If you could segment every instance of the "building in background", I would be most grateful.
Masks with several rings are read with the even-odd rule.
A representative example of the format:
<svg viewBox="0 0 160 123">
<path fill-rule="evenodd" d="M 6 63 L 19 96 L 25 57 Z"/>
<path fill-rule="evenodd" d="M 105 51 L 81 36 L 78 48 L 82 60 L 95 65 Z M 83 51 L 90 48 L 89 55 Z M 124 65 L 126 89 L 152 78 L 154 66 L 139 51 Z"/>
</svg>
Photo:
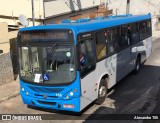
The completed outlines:
<svg viewBox="0 0 160 123">
<path fill-rule="evenodd" d="M 159 21 L 160 9 L 160 0 L 130 0 L 130 13 L 135 15 L 140 14 L 146 14 L 150 13 L 152 16 L 152 18 L 153 30 L 157 29 L 158 19 Z M 113 9 L 113 14 L 116 15 L 122 14 L 126 14 L 126 6 L 127 0 L 108 0 L 108 5 L 109 9 Z"/>
<path fill-rule="evenodd" d="M 109 0 L 34 0 L 35 25 L 37 25 L 42 24 L 43 18 L 44 20 L 44 24 L 59 23 L 61 20 L 68 19 L 84 18 L 89 16 L 85 16 L 92 13 L 97 12 L 98 6 L 101 4 L 107 6 L 111 10 L 113 10 L 113 15 L 120 14 L 125 14 L 126 12 L 126 6 L 127 0 L 113 0 L 115 1 Z M 29 22 L 29 26 L 32 26 L 32 0 L 9 0 L 1 2 L 0 7 L 0 48 L 4 53 L 10 51 L 8 45 L 9 47 L 9 41 L 11 40 L 13 41 L 16 37 L 18 29 L 22 27 L 22 26 L 18 19 L 19 15 L 23 14 L 24 15 L 28 18 Z M 130 13 L 133 14 L 144 14 L 151 13 L 154 20 L 152 20 L 154 24 L 156 23 L 160 14 L 160 1 L 158 0 L 129 0 L 131 1 L 130 6 Z"/>
<path fill-rule="evenodd" d="M 70 19 L 85 18 L 87 16 L 88 18 L 88 14 L 92 13 L 96 11 L 97 11 L 99 4 L 100 6 L 101 0 L 44 0 L 44 23 L 46 24 L 59 23 L 61 20 Z"/>
<path fill-rule="evenodd" d="M 33 25 L 32 24 L 32 11 L 31 0 L 8 0 L 1 2 L 0 7 L 0 49 L 3 50 L 4 53 L 6 53 L 10 51 L 10 45 L 9 43 L 11 39 L 12 41 L 16 38 L 18 29 L 22 27 L 23 27 L 19 21 L 18 19 L 19 15 L 24 15 L 28 18 L 29 22 L 29 26 Z M 42 0 L 34 0 L 34 6 L 36 22 L 36 25 L 38 25 L 42 23 L 43 15 L 43 4 Z"/>
<path fill-rule="evenodd" d="M 17 74 L 18 74 L 17 68 L 17 64 L 16 45 L 16 40 L 17 34 L 19 29 L 23 27 L 19 20 L 18 19 L 20 15 L 24 15 L 28 18 L 29 24 L 28 26 L 32 26 L 32 1 L 30 0 L 3 0 L 5 1 L 1 1 L 0 8 L 0 85 L 13 81 L 14 77 L 15 79 Z M 43 4 L 42 0 L 34 0 L 35 19 L 35 25 L 38 25 L 42 23 L 43 17 Z"/>
</svg>

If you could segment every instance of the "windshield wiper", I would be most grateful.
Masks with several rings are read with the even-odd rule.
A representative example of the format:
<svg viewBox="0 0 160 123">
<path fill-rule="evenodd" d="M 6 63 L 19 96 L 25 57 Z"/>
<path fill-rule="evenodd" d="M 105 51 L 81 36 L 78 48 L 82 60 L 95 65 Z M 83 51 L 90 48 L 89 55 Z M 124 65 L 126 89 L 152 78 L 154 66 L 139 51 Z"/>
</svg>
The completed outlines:
<svg viewBox="0 0 160 123">
<path fill-rule="evenodd" d="M 53 44 L 55 45 L 51 47 L 51 52 L 49 53 L 49 57 L 47 57 L 47 61 L 48 60 L 52 59 L 53 55 L 54 55 L 57 48 L 58 44 Z"/>
</svg>

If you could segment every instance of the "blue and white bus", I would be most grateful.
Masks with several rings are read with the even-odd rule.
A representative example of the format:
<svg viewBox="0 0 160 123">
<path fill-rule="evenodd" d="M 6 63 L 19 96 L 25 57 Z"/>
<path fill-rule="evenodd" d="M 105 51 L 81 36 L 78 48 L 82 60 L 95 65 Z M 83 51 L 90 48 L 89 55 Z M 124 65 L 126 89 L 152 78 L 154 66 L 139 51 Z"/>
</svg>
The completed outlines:
<svg viewBox="0 0 160 123">
<path fill-rule="evenodd" d="M 74 21 L 66 20 L 59 24 L 37 26 L 20 29 L 17 39 L 17 44 L 19 64 L 20 88 L 20 93 L 24 103 L 31 106 L 61 110 L 65 110 L 77 112 L 81 112 L 84 108 L 94 101 L 98 104 L 102 104 L 106 97 L 108 88 L 109 89 L 129 73 L 132 71 L 139 72 L 140 64 L 143 62 L 150 56 L 152 48 L 152 39 L 151 18 L 151 14 L 145 15 L 132 15 L 110 16 L 102 18 L 97 18 L 93 20 L 87 19 L 76 20 Z"/>
</svg>

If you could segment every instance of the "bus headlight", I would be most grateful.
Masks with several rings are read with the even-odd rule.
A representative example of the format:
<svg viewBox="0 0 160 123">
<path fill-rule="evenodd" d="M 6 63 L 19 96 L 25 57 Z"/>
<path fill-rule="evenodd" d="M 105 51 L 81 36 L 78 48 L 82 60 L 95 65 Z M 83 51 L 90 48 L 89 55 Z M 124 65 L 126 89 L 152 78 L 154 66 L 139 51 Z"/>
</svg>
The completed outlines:
<svg viewBox="0 0 160 123">
<path fill-rule="evenodd" d="M 63 99 L 71 99 L 77 95 L 78 93 L 76 92 L 78 92 L 75 88 L 74 90 L 67 93 L 63 96 Z M 76 90 L 76 91 L 75 92 L 75 90 Z"/>
<path fill-rule="evenodd" d="M 69 99 L 69 96 L 66 96 L 65 99 Z"/>
<path fill-rule="evenodd" d="M 30 93 L 26 92 L 26 96 L 27 95 Z"/>
<path fill-rule="evenodd" d="M 73 96 L 74 93 L 72 92 L 70 92 L 70 96 Z"/>
<path fill-rule="evenodd" d="M 70 92 L 66 94 L 65 93 L 64 99 L 69 99 L 73 98 L 74 93 L 72 91 Z"/>
<path fill-rule="evenodd" d="M 22 86 L 21 90 L 24 91 L 25 90 Z"/>
<path fill-rule="evenodd" d="M 21 87 L 21 91 L 25 93 L 27 95 L 29 95 L 29 92 L 24 89 L 24 87 Z"/>
</svg>

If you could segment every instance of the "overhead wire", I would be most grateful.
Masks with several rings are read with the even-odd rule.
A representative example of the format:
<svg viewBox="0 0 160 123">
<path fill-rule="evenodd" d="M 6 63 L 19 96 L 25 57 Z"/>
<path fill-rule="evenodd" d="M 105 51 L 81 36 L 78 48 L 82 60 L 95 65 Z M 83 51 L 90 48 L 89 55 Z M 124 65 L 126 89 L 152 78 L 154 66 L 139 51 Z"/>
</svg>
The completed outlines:
<svg viewBox="0 0 160 123">
<path fill-rule="evenodd" d="M 159 9 L 160 5 L 156 4 L 146 0 L 143 1 L 149 4 L 153 6 L 152 7 L 158 7 Z M 148 7 L 146 8 L 150 11 L 153 11 L 154 13 L 154 15 L 152 15 L 152 17 L 156 17 L 156 14 L 155 13 L 158 11 L 152 9 L 152 10 Z M 156 8 L 154 8 L 154 9 L 155 9 Z"/>
<path fill-rule="evenodd" d="M 156 4 L 146 0 L 143 1 L 146 2 L 150 4 L 155 6 L 160 7 L 160 5 L 158 4 Z"/>
</svg>

